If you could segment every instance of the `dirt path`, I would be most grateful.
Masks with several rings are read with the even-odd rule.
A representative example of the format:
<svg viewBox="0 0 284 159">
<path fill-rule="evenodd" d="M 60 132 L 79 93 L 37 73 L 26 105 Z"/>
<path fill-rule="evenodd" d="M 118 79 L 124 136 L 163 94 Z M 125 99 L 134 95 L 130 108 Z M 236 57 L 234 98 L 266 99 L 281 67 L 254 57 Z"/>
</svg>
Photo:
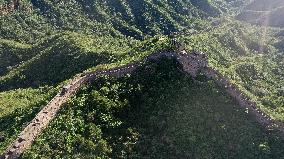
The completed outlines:
<svg viewBox="0 0 284 159">
<path fill-rule="evenodd" d="M 189 54 L 185 51 L 178 52 L 170 51 L 164 51 L 162 52 L 154 53 L 148 56 L 144 59 L 140 61 L 132 63 L 119 67 L 113 68 L 113 69 L 97 71 L 83 75 L 83 76 L 74 78 L 65 88 L 64 93 L 62 92 L 58 93 L 36 116 L 29 124 L 19 135 L 17 139 L 11 144 L 0 158 L 0 159 L 13 158 L 17 158 L 27 149 L 31 146 L 36 137 L 40 135 L 43 130 L 47 127 L 50 122 L 56 115 L 59 110 L 67 100 L 79 90 L 81 86 L 95 80 L 98 75 L 108 75 L 116 77 L 120 77 L 126 74 L 130 74 L 139 66 L 143 64 L 143 62 L 151 60 L 156 60 L 162 57 L 168 57 L 177 59 L 183 67 L 183 70 L 195 78 L 199 71 L 203 71 L 207 77 L 212 79 L 220 86 L 226 89 L 227 92 L 243 107 L 247 108 L 251 114 L 255 116 L 256 120 L 261 124 L 265 126 L 272 126 L 278 129 L 284 133 L 284 127 L 283 123 L 275 121 L 259 109 L 257 107 L 255 103 L 246 98 L 238 88 L 230 83 L 228 79 L 220 74 L 219 72 L 209 67 L 207 57 L 203 54 L 197 53 L 193 53 Z"/>
</svg>

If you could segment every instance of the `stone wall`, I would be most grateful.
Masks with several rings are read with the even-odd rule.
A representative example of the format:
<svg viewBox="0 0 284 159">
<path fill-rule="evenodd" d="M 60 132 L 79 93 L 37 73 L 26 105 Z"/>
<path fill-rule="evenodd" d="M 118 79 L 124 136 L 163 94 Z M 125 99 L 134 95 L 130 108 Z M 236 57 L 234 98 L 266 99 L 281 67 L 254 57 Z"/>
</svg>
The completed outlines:
<svg viewBox="0 0 284 159">
<path fill-rule="evenodd" d="M 36 138 L 48 125 L 50 121 L 54 118 L 61 107 L 67 100 L 71 96 L 76 93 L 77 90 L 84 84 L 91 82 L 96 79 L 97 76 L 102 75 L 107 75 L 116 77 L 120 77 L 133 72 L 136 68 L 144 62 L 150 60 L 154 60 L 159 58 L 163 56 L 172 57 L 176 57 L 176 53 L 169 51 L 164 51 L 166 52 L 156 53 L 152 54 L 140 61 L 132 63 L 120 67 L 112 68 L 114 69 L 102 70 L 84 74 L 83 76 L 74 78 L 65 88 L 68 88 L 64 93 L 60 92 L 48 103 L 24 129 L 19 135 L 17 139 L 11 144 L 0 158 L 18 158 L 26 149 L 30 147 L 32 143 Z"/>
<path fill-rule="evenodd" d="M 230 80 L 217 71 L 209 67 L 208 67 L 204 69 L 204 72 L 207 78 L 213 79 L 219 86 L 223 87 L 230 96 L 237 101 L 240 106 L 245 108 L 248 109 L 249 113 L 254 116 L 257 121 L 262 125 L 268 127 L 273 127 L 284 133 L 283 124 L 283 123 L 273 120 L 271 117 L 258 108 L 256 103 L 251 101 L 247 96 L 242 93 L 236 85 L 230 83 Z"/>
<path fill-rule="evenodd" d="M 5 15 L 14 11 L 19 8 L 20 2 L 19 0 L 11 0 L 10 3 L 0 5 L 0 15 Z"/>
<path fill-rule="evenodd" d="M 49 123 L 56 115 L 60 108 L 67 100 L 71 96 L 84 84 L 94 81 L 98 75 L 107 75 L 116 77 L 120 77 L 131 73 L 146 61 L 156 60 L 162 57 L 175 58 L 182 66 L 184 71 L 188 73 L 194 77 L 201 71 L 203 71 L 207 77 L 213 79 L 220 86 L 226 89 L 226 90 L 241 106 L 249 109 L 251 113 L 255 116 L 257 121 L 263 125 L 273 125 L 283 132 L 284 132 L 284 125 L 281 123 L 273 120 L 267 115 L 263 112 L 257 108 L 256 104 L 252 102 L 234 85 L 232 85 L 228 79 L 220 74 L 219 72 L 213 69 L 208 67 L 208 62 L 207 58 L 204 54 L 200 53 L 193 53 L 189 54 L 185 51 L 176 52 L 172 51 L 163 51 L 154 53 L 148 56 L 144 59 L 140 61 L 131 63 L 123 66 L 111 69 L 105 70 L 101 70 L 89 73 L 84 74 L 83 76 L 74 78 L 68 85 L 64 93 L 60 92 L 43 108 L 29 124 L 20 134 L 16 140 L 10 145 L 6 151 L 0 158 L 18 158 L 26 149 L 30 147 L 32 143 L 41 132 L 47 127 Z"/>
</svg>

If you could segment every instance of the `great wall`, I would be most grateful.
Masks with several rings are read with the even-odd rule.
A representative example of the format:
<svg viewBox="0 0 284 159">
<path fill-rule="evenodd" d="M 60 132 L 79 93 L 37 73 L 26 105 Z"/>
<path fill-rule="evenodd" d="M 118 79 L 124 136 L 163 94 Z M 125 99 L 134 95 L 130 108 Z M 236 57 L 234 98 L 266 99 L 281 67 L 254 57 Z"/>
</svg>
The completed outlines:
<svg viewBox="0 0 284 159">
<path fill-rule="evenodd" d="M 205 54 L 195 52 L 190 54 L 183 50 L 178 51 L 166 51 L 154 53 L 148 56 L 140 61 L 131 63 L 123 66 L 110 69 L 106 70 L 101 70 L 89 73 L 84 74 L 81 76 L 75 78 L 56 95 L 36 116 L 24 129 L 19 135 L 17 139 L 8 147 L 4 154 L 0 156 L 0 159 L 13 158 L 17 158 L 27 149 L 31 146 L 33 142 L 48 125 L 50 121 L 54 118 L 61 107 L 67 100 L 71 96 L 75 94 L 77 90 L 79 90 L 82 85 L 86 84 L 95 80 L 97 76 L 102 75 L 107 75 L 116 77 L 120 77 L 126 74 L 130 74 L 145 62 L 153 60 L 157 60 L 162 57 L 167 57 L 176 59 L 180 63 L 183 68 L 183 71 L 189 74 L 193 77 L 196 77 L 198 73 L 202 72 L 207 78 L 212 79 L 221 87 L 223 87 L 231 97 L 235 99 L 241 107 L 248 109 L 250 114 L 254 116 L 257 122 L 266 127 L 271 125 L 282 133 L 284 133 L 284 127 L 283 123 L 276 121 L 271 118 L 257 107 L 256 103 L 251 101 L 240 91 L 236 85 L 231 84 L 229 80 L 216 70 L 208 66 L 208 60 Z"/>
<path fill-rule="evenodd" d="M 13 12 L 19 8 L 20 4 L 20 0 L 12 0 L 8 3 L 0 5 L 0 15 L 5 15 Z"/>
</svg>

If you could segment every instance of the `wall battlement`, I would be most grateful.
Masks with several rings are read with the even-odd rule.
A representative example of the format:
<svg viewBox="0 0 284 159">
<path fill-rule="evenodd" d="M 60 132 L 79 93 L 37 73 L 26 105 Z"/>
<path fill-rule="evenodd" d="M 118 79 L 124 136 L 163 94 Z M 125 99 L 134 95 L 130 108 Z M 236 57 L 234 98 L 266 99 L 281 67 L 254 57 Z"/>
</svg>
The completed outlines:
<svg viewBox="0 0 284 159">
<path fill-rule="evenodd" d="M 48 125 L 50 121 L 54 118 L 59 110 L 63 104 L 67 102 L 68 98 L 76 93 L 80 88 L 83 85 L 93 81 L 100 75 L 107 75 L 116 77 L 120 77 L 131 73 L 137 69 L 141 65 L 146 61 L 157 60 L 162 57 L 175 58 L 182 66 L 184 71 L 191 75 L 191 76 L 196 77 L 199 72 L 203 72 L 207 78 L 213 79 L 218 85 L 224 88 L 227 92 L 233 98 L 243 107 L 249 109 L 250 113 L 254 115 L 256 120 L 262 125 L 267 126 L 272 126 L 284 133 L 284 127 L 283 123 L 276 121 L 272 119 L 262 111 L 258 109 L 256 104 L 248 99 L 238 88 L 238 87 L 230 83 L 230 81 L 216 70 L 208 67 L 208 60 L 205 54 L 196 52 L 189 54 L 184 50 L 182 51 L 166 51 L 154 53 L 148 56 L 140 61 L 131 63 L 123 66 L 110 69 L 106 70 L 101 70 L 85 74 L 80 77 L 77 77 L 70 81 L 68 85 L 51 100 L 36 116 L 24 129 L 19 135 L 17 139 L 11 144 L 0 158 L 0 159 L 13 158 L 17 158 L 27 149 L 32 145 L 32 143 L 41 133 Z"/>
</svg>

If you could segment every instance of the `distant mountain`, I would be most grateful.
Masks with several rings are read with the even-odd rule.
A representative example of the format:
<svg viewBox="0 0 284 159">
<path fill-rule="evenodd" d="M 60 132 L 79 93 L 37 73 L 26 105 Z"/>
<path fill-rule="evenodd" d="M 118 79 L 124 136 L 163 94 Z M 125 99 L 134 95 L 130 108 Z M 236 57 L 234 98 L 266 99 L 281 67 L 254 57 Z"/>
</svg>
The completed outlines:
<svg viewBox="0 0 284 159">
<path fill-rule="evenodd" d="M 150 1 L 142 0 L 137 1 L 113 0 L 108 1 L 102 0 L 71 0 L 67 1 L 47 0 L 31 0 L 27 1 L 19 1 L 17 9 L 13 8 L 10 9 L 11 11 L 7 13 L 2 11 L 5 16 L 1 16 L 0 37 L 28 41 L 26 40 L 32 41 L 43 36 L 52 34 L 61 30 L 65 30 L 79 32 L 84 32 L 90 34 L 98 34 L 102 35 L 106 34 L 117 35 L 124 35 L 133 37 L 137 39 L 141 39 L 148 35 L 165 34 L 182 30 L 184 28 L 193 27 L 193 21 L 197 19 L 203 19 L 209 17 L 215 17 L 221 14 L 221 9 L 225 7 L 224 2 L 220 3 L 216 3 L 206 0 L 189 0 L 185 1 L 181 0 L 162 1 L 154 0 Z M 4 7 L 10 1 L 0 1 Z"/>
<path fill-rule="evenodd" d="M 268 0 L 270 1 L 264 0 L 255 0 L 246 7 L 243 12 L 240 13 L 237 17 L 237 19 L 242 20 L 248 22 L 252 24 L 256 24 L 264 26 L 280 27 L 284 27 L 284 19 L 282 18 L 284 15 L 284 1 L 282 0 Z"/>
<path fill-rule="evenodd" d="M 247 0 L 0 0 L 0 154 L 12 142 L 22 129 L 51 98 L 71 79 L 87 71 L 108 68 L 137 61 L 149 54 L 173 48 L 171 42 L 174 37 L 183 44 L 188 52 L 195 51 L 203 52 L 207 55 L 210 66 L 217 70 L 237 85 L 244 94 L 257 103 L 259 108 L 274 119 L 284 121 L 284 30 L 276 28 L 266 28 L 250 25 L 253 24 L 275 26 L 284 26 L 283 17 L 284 0 L 258 0 L 251 2 Z M 118 79 L 103 77 L 94 83 L 84 87 L 75 95 L 59 113 L 55 120 L 24 156 L 24 158 L 91 158 L 95 156 L 103 158 L 128 158 L 149 158 L 160 158 L 147 153 L 164 158 L 191 158 L 282 158 L 284 141 L 270 131 L 266 132 L 250 118 L 245 109 L 241 108 L 221 89 L 210 80 L 202 84 L 193 80 L 178 69 L 174 60 L 163 60 L 141 66 L 142 72 Z M 237 15 L 237 20 L 231 15 Z"/>
</svg>

